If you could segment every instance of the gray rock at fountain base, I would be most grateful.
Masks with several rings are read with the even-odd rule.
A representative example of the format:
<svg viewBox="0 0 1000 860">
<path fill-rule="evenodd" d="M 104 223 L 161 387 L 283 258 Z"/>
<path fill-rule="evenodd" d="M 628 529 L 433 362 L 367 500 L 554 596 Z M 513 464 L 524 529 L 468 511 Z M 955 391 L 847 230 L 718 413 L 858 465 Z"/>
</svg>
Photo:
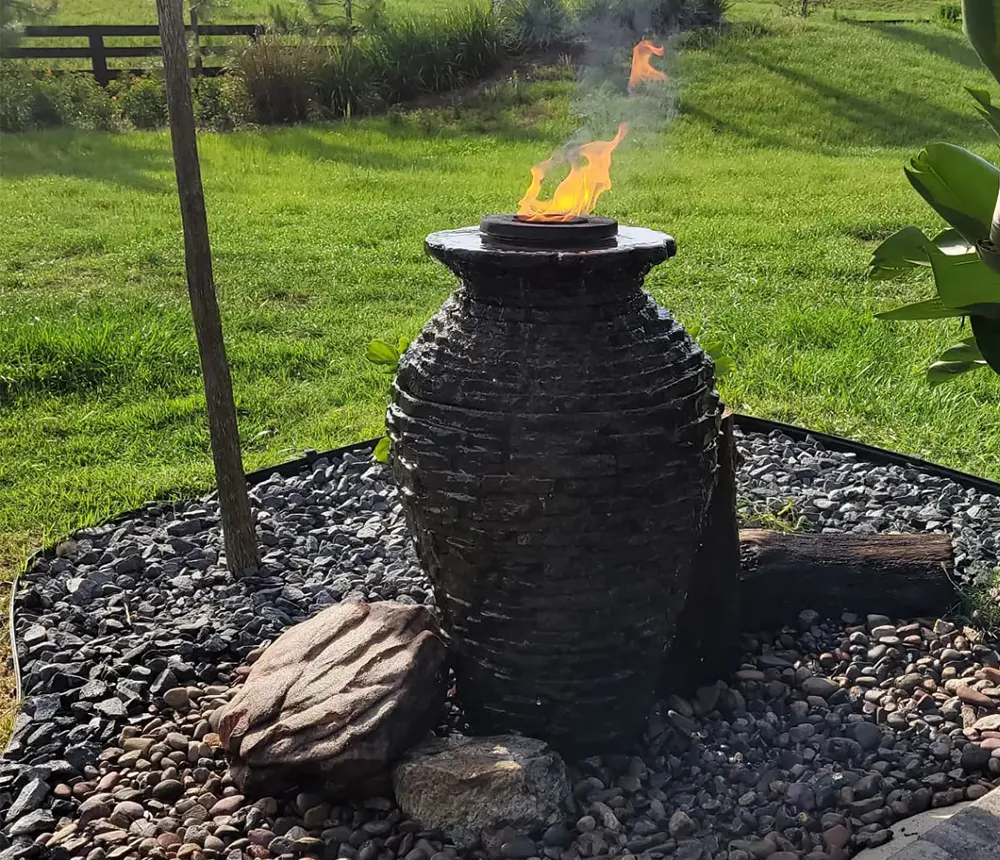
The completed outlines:
<svg viewBox="0 0 1000 860">
<path fill-rule="evenodd" d="M 329 795 L 360 797 L 386 788 L 391 764 L 439 723 L 444 706 L 446 649 L 433 615 L 426 607 L 389 602 L 376 603 L 348 602 L 330 608 L 292 628 L 276 640 L 254 664 L 243 686 L 218 718 L 218 731 L 223 745 L 233 757 L 232 777 L 245 792 L 271 793 L 304 777 L 321 782 Z"/>
<path fill-rule="evenodd" d="M 445 739 L 428 741 L 415 748 L 393 770 L 393 784 L 397 801 L 404 812 L 427 828 L 443 830 L 460 847 L 474 843 L 481 833 L 508 825 L 524 830 L 544 827 L 561 820 L 571 795 L 565 763 L 544 741 L 518 736 L 468 737 L 453 735 Z"/>
</svg>

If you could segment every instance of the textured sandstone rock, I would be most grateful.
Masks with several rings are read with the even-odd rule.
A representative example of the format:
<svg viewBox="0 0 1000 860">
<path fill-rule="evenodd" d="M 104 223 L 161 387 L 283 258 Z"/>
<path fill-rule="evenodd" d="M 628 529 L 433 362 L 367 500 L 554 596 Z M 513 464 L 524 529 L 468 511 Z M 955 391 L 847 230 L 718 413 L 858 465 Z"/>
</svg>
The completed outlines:
<svg viewBox="0 0 1000 860">
<path fill-rule="evenodd" d="M 323 779 L 330 794 L 358 796 L 385 788 L 391 763 L 439 722 L 444 702 L 446 648 L 433 615 L 425 607 L 386 602 L 372 604 L 349 602 L 334 606 L 281 635 L 255 662 L 243 686 L 219 717 L 218 730 L 222 745 L 233 757 L 233 776 L 249 792 L 292 783 L 305 774 Z"/>
<path fill-rule="evenodd" d="M 428 741 L 415 748 L 393 771 L 393 784 L 397 800 L 403 811 L 426 827 L 444 830 L 459 845 L 471 843 L 483 832 L 507 825 L 527 831 L 562 820 L 564 806 L 570 798 L 570 789 L 565 766 L 561 758 L 542 741 L 520 736 L 467 737 L 454 735 L 445 739 Z"/>
</svg>

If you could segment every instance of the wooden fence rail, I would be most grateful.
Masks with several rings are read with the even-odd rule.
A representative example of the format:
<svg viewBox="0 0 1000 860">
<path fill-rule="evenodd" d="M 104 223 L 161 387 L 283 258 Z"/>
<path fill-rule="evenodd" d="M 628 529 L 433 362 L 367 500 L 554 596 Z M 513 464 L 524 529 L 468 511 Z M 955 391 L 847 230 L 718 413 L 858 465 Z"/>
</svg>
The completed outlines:
<svg viewBox="0 0 1000 860">
<path fill-rule="evenodd" d="M 105 38 L 159 38 L 159 27 L 155 25 L 44 25 L 24 27 L 21 44 L 5 49 L 2 56 L 11 59 L 90 59 L 91 73 L 102 86 L 123 73 L 138 74 L 146 70 L 109 68 L 107 61 L 111 58 L 159 57 L 162 53 L 160 45 L 140 45 L 110 46 L 105 44 Z M 211 75 L 220 72 L 221 66 L 203 65 L 202 57 L 223 55 L 229 52 L 233 46 L 207 46 L 200 43 L 201 37 L 240 37 L 254 41 L 265 29 L 259 24 L 214 25 L 198 23 L 194 12 L 191 12 L 191 23 L 184 28 L 193 38 L 192 50 L 194 75 Z M 88 45 L 42 46 L 25 46 L 23 42 L 34 38 L 87 40 Z"/>
</svg>

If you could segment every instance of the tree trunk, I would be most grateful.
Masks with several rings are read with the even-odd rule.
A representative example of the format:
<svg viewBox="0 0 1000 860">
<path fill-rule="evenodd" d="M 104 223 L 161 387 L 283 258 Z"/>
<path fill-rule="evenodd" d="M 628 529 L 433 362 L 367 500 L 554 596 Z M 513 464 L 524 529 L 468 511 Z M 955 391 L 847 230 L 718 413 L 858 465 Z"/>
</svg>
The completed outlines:
<svg viewBox="0 0 1000 860">
<path fill-rule="evenodd" d="M 844 610 L 900 617 L 915 617 L 939 614 L 947 610 L 955 597 L 950 575 L 954 566 L 950 536 L 938 534 L 882 534 L 876 535 L 789 533 L 745 529 L 739 533 L 743 569 L 741 588 L 744 631 L 768 630 L 796 621 L 799 611 L 810 608 L 825 616 L 838 617 Z"/>
<path fill-rule="evenodd" d="M 218 491 L 228 568 L 234 576 L 241 576 L 260 563 L 242 463 L 231 377 L 225 351 L 220 314 L 215 291 L 206 214 L 201 179 L 191 95 L 181 0 L 157 0 L 173 150 L 183 226 L 187 280 L 204 381 L 210 434 Z"/>
</svg>

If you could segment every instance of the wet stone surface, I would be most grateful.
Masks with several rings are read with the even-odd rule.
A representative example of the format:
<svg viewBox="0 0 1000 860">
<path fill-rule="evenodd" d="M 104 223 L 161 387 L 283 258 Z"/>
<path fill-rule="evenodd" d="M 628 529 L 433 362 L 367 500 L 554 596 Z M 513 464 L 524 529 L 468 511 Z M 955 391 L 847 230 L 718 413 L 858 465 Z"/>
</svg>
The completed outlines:
<svg viewBox="0 0 1000 860">
<path fill-rule="evenodd" d="M 265 559 L 258 576 L 233 584 L 218 563 L 221 541 L 212 501 L 150 510 L 128 522 L 80 534 L 24 577 L 17 601 L 17 639 L 26 700 L 9 753 L 0 763 L 0 849 L 4 857 L 127 858 L 343 858 L 347 860 L 446 860 L 454 856 L 564 860 L 612 856 L 708 860 L 834 860 L 888 839 L 891 823 L 918 811 L 984 795 L 1000 778 L 1000 663 L 994 643 L 950 621 L 851 616 L 829 620 L 804 611 L 797 628 L 746 638 L 744 663 L 733 676 L 688 698 L 668 697 L 649 714 L 643 743 L 614 756 L 569 763 L 574 801 L 563 822 L 532 832 L 501 831 L 462 851 L 404 816 L 389 797 L 331 805 L 316 786 L 276 797 L 244 797 L 230 780 L 212 720 L 266 643 L 290 626 L 339 600 L 399 600 L 434 605 L 430 590 L 417 565 L 386 472 L 360 454 L 318 463 L 294 479 L 272 478 L 253 489 Z M 932 521 L 956 536 L 967 577 L 995 563 L 999 501 L 930 479 L 893 472 L 779 438 L 743 437 L 742 495 L 775 512 L 796 498 L 810 528 L 927 530 Z M 867 487 L 860 508 L 885 514 L 853 522 L 837 490 Z M 943 518 L 920 520 L 929 505 Z"/>
</svg>

